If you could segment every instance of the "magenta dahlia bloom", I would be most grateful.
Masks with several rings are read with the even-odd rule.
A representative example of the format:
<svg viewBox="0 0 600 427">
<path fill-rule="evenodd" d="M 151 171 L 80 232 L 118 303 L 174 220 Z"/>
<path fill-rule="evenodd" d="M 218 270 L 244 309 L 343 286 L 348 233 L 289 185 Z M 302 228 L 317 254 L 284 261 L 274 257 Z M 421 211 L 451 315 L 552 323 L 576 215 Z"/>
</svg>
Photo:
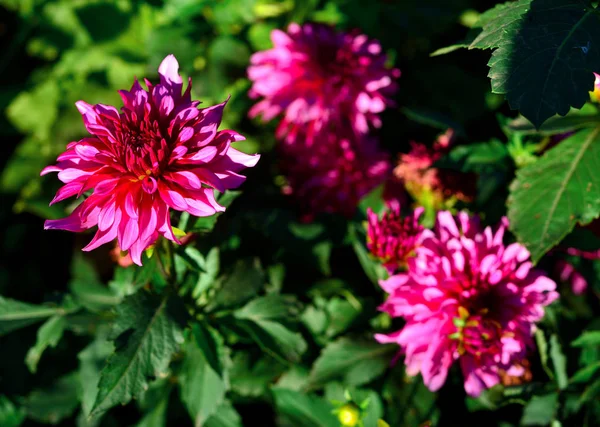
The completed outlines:
<svg viewBox="0 0 600 427">
<path fill-rule="evenodd" d="M 324 129 L 315 136 L 319 142 L 308 148 L 305 137 L 300 138 L 293 144 L 283 144 L 279 147 L 281 156 L 281 167 L 287 179 L 287 185 L 283 193 L 293 196 L 301 211 L 312 216 L 321 212 L 338 213 L 351 218 L 361 198 L 385 180 L 391 172 L 391 165 L 387 154 L 379 151 L 376 143 L 365 136 L 358 137 L 341 125 L 338 132 L 331 132 Z"/>
<path fill-rule="evenodd" d="M 413 255 L 420 241 L 420 238 L 424 229 L 419 223 L 419 219 L 425 209 L 420 207 L 415 210 L 411 216 L 402 218 L 400 214 L 400 206 L 394 204 L 390 209 L 383 214 L 381 219 L 369 208 L 367 212 L 368 225 L 367 232 L 367 247 L 375 257 L 379 259 L 391 275 L 396 269 L 406 267 L 409 257 Z"/>
<path fill-rule="evenodd" d="M 390 97 L 396 90 L 395 80 L 400 74 L 399 70 L 385 68 L 386 56 L 378 42 L 356 32 L 338 33 L 334 28 L 322 24 L 308 23 L 301 26 L 292 22 L 288 28 L 287 33 L 280 30 L 273 30 L 271 37 L 274 47 L 269 50 L 254 53 L 247 75 L 254 82 L 249 94 L 251 98 L 264 98 L 249 111 L 251 118 L 261 114 L 264 121 L 269 121 L 278 115 L 284 114 L 277 132 L 278 137 L 286 136 L 287 141 L 294 141 L 300 131 L 305 132 L 305 139 L 310 142 L 315 133 L 337 116 L 350 118 L 352 128 L 358 135 L 367 133 L 370 126 L 379 127 L 381 123 L 378 115 L 390 104 Z"/>
<path fill-rule="evenodd" d="M 499 383 L 502 375 L 517 376 L 523 374 L 523 362 L 528 348 L 533 345 L 532 336 L 536 324 L 544 316 L 544 307 L 557 299 L 556 284 L 539 270 L 533 270 L 529 252 L 520 244 L 514 243 L 507 246 L 503 245 L 503 236 L 508 223 L 505 217 L 495 233 L 489 226 L 482 231 L 476 218 L 471 218 L 465 213 L 460 213 L 456 221 L 447 210 L 438 213 L 435 231 L 425 230 L 415 257 L 409 260 L 408 272 L 395 275 L 380 283 L 389 296 L 380 309 L 395 317 L 404 317 L 406 324 L 402 330 L 386 335 L 375 335 L 378 341 L 384 343 L 397 343 L 405 354 L 406 369 L 409 375 L 421 374 L 429 390 L 436 391 L 444 384 L 450 367 L 457 360 L 464 374 L 464 388 L 472 397 Z"/>
<path fill-rule="evenodd" d="M 191 81 L 183 94 L 178 62 L 173 55 L 168 55 L 159 66 L 160 83 L 154 86 L 146 79 L 147 91 L 136 80 L 130 91 L 120 90 L 124 105 L 120 112 L 114 107 L 100 104 L 92 105 L 80 100 L 76 104 L 91 136 L 69 144 L 66 151 L 58 157 L 58 165 L 46 167 L 41 174 L 58 171 L 58 178 L 65 184 L 57 193 L 51 204 L 73 196 L 79 197 L 88 190 L 93 191 L 67 218 L 45 221 L 45 229 L 59 229 L 78 232 L 97 226 L 97 231 L 93 239 L 83 250 L 88 251 L 116 239 L 121 250 L 128 251 L 134 263 L 141 265 L 141 253 L 156 241 L 160 235 L 179 244 L 170 224 L 170 209 L 187 212 L 196 216 L 208 216 L 226 210 L 215 201 L 214 190 L 223 191 L 237 187 L 246 179 L 238 172 L 256 164 L 259 157 L 244 154 L 231 147 L 231 142 L 243 140 L 243 136 L 231 130 L 216 131 L 221 120 L 225 103 L 202 109 L 197 108 L 200 102 L 190 100 Z"/>
</svg>

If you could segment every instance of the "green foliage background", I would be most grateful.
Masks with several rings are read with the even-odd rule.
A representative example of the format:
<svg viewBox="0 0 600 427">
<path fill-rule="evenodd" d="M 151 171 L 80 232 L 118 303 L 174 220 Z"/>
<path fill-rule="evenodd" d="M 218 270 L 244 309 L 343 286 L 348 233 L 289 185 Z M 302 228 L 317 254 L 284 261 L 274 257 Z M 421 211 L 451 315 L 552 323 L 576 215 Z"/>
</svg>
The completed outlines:
<svg viewBox="0 0 600 427">
<path fill-rule="evenodd" d="M 364 413 L 364 427 L 375 427 L 382 417 L 392 426 L 445 425 L 593 425 L 600 413 L 600 364 L 597 263 L 581 260 L 578 266 L 592 284 L 591 298 L 573 296 L 565 286 L 561 304 L 553 308 L 536 336 L 538 348 L 531 357 L 533 382 L 527 385 L 494 389 L 477 399 L 466 398 L 458 374 L 437 394 L 430 393 L 418 378 L 405 377 L 401 364 L 388 368 L 396 349 L 374 343 L 372 333 L 397 329 L 402 325 L 376 312 L 385 295 L 375 284 L 382 271 L 365 252 L 363 224 L 366 207 L 382 207 L 378 192 L 366 198 L 351 221 L 324 215 L 310 224 L 301 223 L 292 203 L 280 194 L 273 126 L 247 120 L 249 84 L 245 72 L 251 52 L 270 47 L 269 32 L 293 22 L 320 21 L 345 29 L 357 28 L 380 41 L 402 73 L 396 107 L 385 112 L 380 143 L 393 154 L 408 151 L 410 140 L 429 142 L 446 127 L 456 128 L 463 142 L 439 165 L 479 174 L 478 198 L 469 208 L 490 224 L 506 213 L 506 198 L 511 191 L 511 219 L 516 237 L 529 246 L 541 266 L 551 269 L 555 254 L 541 257 L 563 237 L 574 246 L 598 249 L 597 238 L 587 230 L 574 226 L 597 218 L 597 129 L 585 129 L 537 160 L 548 135 L 598 126 L 597 109 L 589 104 L 563 118 L 549 116 L 582 107 L 593 82 L 589 73 L 582 76 L 579 87 L 543 114 L 528 113 L 544 92 L 529 94 L 525 106 L 512 101 L 521 99 L 520 82 L 498 81 L 514 59 L 530 56 L 512 32 L 553 1 L 541 0 L 513 2 L 476 17 L 497 4 L 489 0 L 406 0 L 398 1 L 324 0 L 0 0 L 0 88 L 2 155 L 0 227 L 0 426 L 55 424 L 65 426 L 338 426 L 334 402 L 369 400 Z M 59 184 L 56 179 L 38 177 L 41 169 L 54 161 L 67 143 L 85 136 L 81 118 L 74 106 L 75 101 L 121 105 L 116 89 L 129 88 L 135 76 L 154 79 L 162 57 L 175 53 L 184 75 L 193 78 L 193 96 L 210 106 L 231 96 L 222 125 L 248 136 L 237 148 L 263 157 L 241 190 L 223 195 L 220 203 L 230 206 L 224 216 L 196 221 L 183 216 L 178 227 L 201 233 L 194 244 L 178 250 L 170 267 L 182 283 L 178 296 L 165 291 L 160 299 L 146 291 L 168 288 L 154 261 L 141 269 L 114 267 L 105 248 L 85 255 L 79 250 L 91 236 L 42 231 L 43 218 L 59 218 L 75 205 L 47 206 Z M 561 25 L 569 31 L 586 13 L 587 2 L 565 0 Z M 541 198 L 551 198 L 565 185 L 552 213 L 530 203 L 532 185 Z M 590 182 L 594 186 L 572 213 L 572 201 Z M 515 115 L 491 87 L 534 123 Z M 430 57 L 430 52 L 461 40 L 465 41 L 442 51 L 453 54 Z M 533 219 L 539 214 L 550 222 L 544 234 Z M 487 80 L 489 51 L 460 49 L 494 49 Z M 576 33 L 574 47 L 588 46 Z M 558 85 L 561 74 L 547 76 Z M 580 175 L 554 173 L 572 169 Z M 595 49 L 589 66 L 597 66 Z M 528 22 L 532 35 L 540 29 Z"/>
</svg>

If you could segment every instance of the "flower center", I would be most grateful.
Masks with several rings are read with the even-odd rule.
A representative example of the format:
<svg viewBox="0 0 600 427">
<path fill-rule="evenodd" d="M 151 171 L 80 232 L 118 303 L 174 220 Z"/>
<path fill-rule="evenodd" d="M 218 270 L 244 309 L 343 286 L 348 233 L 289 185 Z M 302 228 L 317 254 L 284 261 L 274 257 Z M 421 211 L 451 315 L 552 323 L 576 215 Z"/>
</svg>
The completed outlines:
<svg viewBox="0 0 600 427">
<path fill-rule="evenodd" d="M 132 180 L 140 181 L 159 176 L 166 165 L 170 153 L 167 142 L 162 138 L 158 123 L 146 118 L 138 122 L 132 121 L 122 128 L 120 133 L 119 144 L 120 157 L 125 170 L 133 175 Z"/>
</svg>

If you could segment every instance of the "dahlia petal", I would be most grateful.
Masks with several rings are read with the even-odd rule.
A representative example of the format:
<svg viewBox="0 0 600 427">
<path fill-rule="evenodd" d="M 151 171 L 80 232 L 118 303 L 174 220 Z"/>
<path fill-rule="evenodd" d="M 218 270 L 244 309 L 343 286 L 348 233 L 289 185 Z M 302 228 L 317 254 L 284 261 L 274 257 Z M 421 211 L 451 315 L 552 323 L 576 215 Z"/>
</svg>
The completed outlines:
<svg viewBox="0 0 600 427">
<path fill-rule="evenodd" d="M 124 204 L 125 211 L 129 217 L 134 218 L 138 218 L 138 210 L 136 200 L 135 202 L 134 197 L 137 197 L 137 192 L 128 192 L 125 197 Z"/>
<path fill-rule="evenodd" d="M 61 187 L 57 192 L 55 196 L 49 204 L 52 205 L 65 199 L 73 196 L 79 193 L 84 185 L 80 182 L 75 181 L 68 183 Z"/>
<path fill-rule="evenodd" d="M 126 252 L 139 237 L 139 228 L 138 223 L 136 218 L 129 218 L 126 222 L 122 222 L 118 230 L 118 237 L 120 249 Z M 123 223 L 125 225 L 123 228 Z"/>
<path fill-rule="evenodd" d="M 161 76 L 168 82 L 172 84 L 182 84 L 183 81 L 178 71 L 179 69 L 179 65 L 174 55 L 170 54 L 165 57 L 159 66 L 158 71 Z M 163 80 L 161 77 L 161 81 Z"/>
<path fill-rule="evenodd" d="M 79 213 L 76 208 L 72 214 L 67 217 L 62 219 L 52 220 L 46 220 L 44 223 L 44 229 L 46 230 L 50 229 L 71 231 L 74 232 L 81 232 L 86 230 L 86 228 L 82 226 L 81 219 L 78 214 Z"/>
<path fill-rule="evenodd" d="M 112 225 L 114 226 L 107 230 L 98 230 L 90 243 L 81 250 L 86 251 L 90 251 L 97 248 L 102 245 L 107 243 L 113 240 L 117 237 L 117 225 Z"/>
<path fill-rule="evenodd" d="M 171 180 L 182 187 L 192 189 L 198 189 L 202 188 L 202 183 L 197 175 L 190 171 L 177 171 L 170 174 L 169 177 Z"/>
<path fill-rule="evenodd" d="M 116 216 L 116 206 L 114 202 L 113 202 L 106 205 L 100 212 L 98 219 L 98 230 L 104 231 L 110 228 L 114 224 Z"/>
<path fill-rule="evenodd" d="M 54 172 L 60 172 L 62 169 L 56 166 L 53 165 L 45 167 L 40 173 L 40 176 L 43 176 L 49 173 Z"/>
</svg>

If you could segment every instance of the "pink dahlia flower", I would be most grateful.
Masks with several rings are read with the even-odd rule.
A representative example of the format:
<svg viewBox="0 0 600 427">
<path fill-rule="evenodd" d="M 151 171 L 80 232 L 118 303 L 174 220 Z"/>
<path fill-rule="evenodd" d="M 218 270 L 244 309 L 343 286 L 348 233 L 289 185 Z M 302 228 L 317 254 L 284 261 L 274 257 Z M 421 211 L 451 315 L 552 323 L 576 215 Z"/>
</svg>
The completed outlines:
<svg viewBox="0 0 600 427">
<path fill-rule="evenodd" d="M 395 205 L 383 214 L 381 219 L 369 208 L 367 212 L 368 225 L 367 234 L 367 246 L 373 255 L 381 261 L 391 275 L 399 268 L 406 267 L 409 257 L 413 255 L 418 244 L 419 244 L 421 235 L 424 229 L 419 223 L 419 219 L 424 210 L 422 207 L 417 208 L 410 217 L 401 218 L 399 205 Z"/>
<path fill-rule="evenodd" d="M 390 97 L 396 90 L 395 80 L 400 74 L 399 70 L 385 68 L 386 56 L 378 42 L 356 32 L 339 33 L 333 28 L 322 24 L 308 23 L 301 26 L 292 22 L 286 32 L 275 30 L 271 33 L 273 49 L 254 53 L 247 75 L 254 82 L 249 94 L 251 98 L 264 98 L 249 111 L 251 118 L 261 114 L 264 121 L 269 121 L 278 115 L 284 114 L 277 132 L 278 137 L 286 136 L 287 141 L 294 141 L 299 131 L 305 132 L 305 140 L 311 141 L 314 134 L 330 121 L 338 116 L 350 118 L 352 127 L 357 134 L 367 134 L 370 126 L 379 127 L 381 123 L 378 115 L 390 104 Z"/>
<path fill-rule="evenodd" d="M 170 209 L 187 212 L 196 216 L 208 216 L 226 210 L 215 201 L 214 190 L 223 191 L 237 187 L 246 179 L 238 172 L 256 164 L 259 157 L 244 154 L 231 147 L 231 142 L 243 140 L 243 136 L 231 130 L 216 131 L 221 120 L 225 103 L 202 109 L 197 108 L 200 102 L 190 100 L 191 79 L 186 91 L 182 94 L 182 79 L 178 72 L 178 63 L 173 55 L 168 55 L 159 66 L 160 83 L 154 86 L 146 80 L 147 90 L 143 89 L 136 79 L 130 91 L 120 90 L 124 105 L 120 112 L 114 107 L 100 104 L 92 105 L 80 100 L 76 104 L 91 136 L 69 144 L 66 151 L 58 157 L 58 165 L 46 167 L 41 174 L 58 171 L 58 178 L 65 184 L 57 193 L 51 204 L 73 196 L 79 197 L 88 190 L 93 191 L 67 218 L 45 221 L 45 229 L 59 229 L 78 232 L 97 226 L 97 231 L 93 239 L 83 250 L 88 251 L 116 239 L 121 250 L 128 251 L 134 263 L 141 265 L 141 253 L 161 236 L 180 244 L 174 234 L 170 222 Z"/>
<path fill-rule="evenodd" d="M 330 213 L 338 213 L 349 217 L 353 215 L 361 198 L 386 179 L 392 170 L 387 154 L 379 151 L 375 142 L 364 136 L 358 137 L 342 126 L 337 132 L 323 131 L 316 135 L 318 143 L 309 148 L 303 137 L 293 144 L 284 144 L 280 145 L 281 167 L 287 179 L 287 185 L 283 192 L 292 195 L 300 206 L 300 210 L 311 215 L 323 212 Z"/>
<path fill-rule="evenodd" d="M 407 322 L 402 330 L 386 335 L 375 335 L 378 342 L 399 344 L 405 354 L 406 369 L 409 375 L 421 374 L 429 390 L 436 391 L 444 384 L 450 367 L 457 360 L 464 374 L 464 388 L 472 397 L 499 383 L 502 375 L 519 376 L 523 374 L 523 362 L 529 347 L 533 345 L 532 336 L 536 324 L 544 316 L 544 307 L 557 299 L 556 284 L 540 271 L 532 269 L 529 252 L 520 244 L 514 243 L 507 246 L 503 245 L 503 236 L 508 222 L 505 217 L 495 233 L 488 227 L 482 231 L 476 218 L 471 218 L 465 213 L 459 213 L 457 222 L 447 210 L 438 213 L 435 231 L 425 230 L 421 244 L 416 248 L 416 256 L 408 260 L 408 272 L 395 275 L 380 283 L 389 296 L 380 309 L 395 317 L 403 317 Z"/>
</svg>

